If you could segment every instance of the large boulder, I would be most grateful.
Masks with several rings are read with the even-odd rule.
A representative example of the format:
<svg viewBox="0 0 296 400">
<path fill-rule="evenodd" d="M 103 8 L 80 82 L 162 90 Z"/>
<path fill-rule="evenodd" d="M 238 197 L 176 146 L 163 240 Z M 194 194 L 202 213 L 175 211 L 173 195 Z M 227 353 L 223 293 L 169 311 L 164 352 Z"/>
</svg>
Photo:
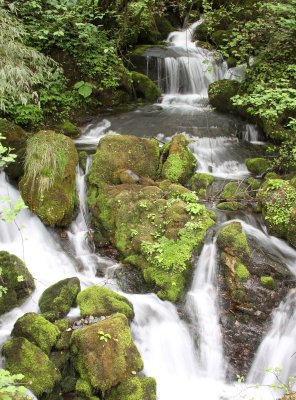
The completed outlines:
<svg viewBox="0 0 296 400">
<path fill-rule="evenodd" d="M 32 343 L 39 347 L 44 353 L 49 354 L 52 348 L 56 343 L 59 336 L 60 336 L 60 332 L 58 328 L 43 317 L 37 314 L 32 312 L 33 313 L 28 313 L 23 316 L 16 321 L 13 329 L 11 335 L 17 337 L 22 337 L 28 339 Z"/>
<path fill-rule="evenodd" d="M 77 277 L 73 277 L 64 279 L 49 287 L 45 290 L 39 300 L 39 308 L 46 318 L 53 321 L 62 318 L 66 316 L 70 310 L 71 307 L 76 305 L 76 298 L 81 289 L 80 286 L 80 282 Z"/>
<path fill-rule="evenodd" d="M 262 175 L 268 171 L 270 169 L 271 165 L 270 160 L 263 158 L 249 158 L 245 160 L 245 162 L 247 167 L 250 172 L 257 175 Z"/>
<path fill-rule="evenodd" d="M 295 246 L 295 238 L 294 234 L 296 230 L 295 226 L 296 190 L 290 181 L 279 179 L 267 179 L 257 194 L 257 198 L 261 206 L 264 219 L 271 233 L 277 236 L 288 239 L 291 244 Z"/>
<path fill-rule="evenodd" d="M 76 202 L 76 192 L 75 175 L 78 158 L 77 152 L 73 142 L 70 138 L 52 131 L 40 131 L 27 141 L 27 145 L 25 163 L 25 173 L 20 182 L 20 188 L 23 199 L 30 209 L 37 214 L 44 223 L 51 226 L 67 226 L 73 218 Z"/>
<path fill-rule="evenodd" d="M 135 71 L 132 71 L 131 74 L 132 81 L 133 83 L 133 87 L 137 97 L 141 98 L 149 102 L 153 102 L 155 101 L 160 97 L 161 93 L 160 89 L 157 86 L 152 80 L 145 75 Z"/>
<path fill-rule="evenodd" d="M 0 315 L 9 311 L 13 308 L 22 304 L 35 288 L 34 279 L 25 265 L 18 257 L 9 253 L 5 251 L 0 251 L 1 282 L 4 289 L 0 298 Z"/>
<path fill-rule="evenodd" d="M 133 377 L 133 374 L 139 371 L 143 368 L 143 362 L 139 353 L 132 339 L 130 330 L 127 318 L 122 314 L 116 314 L 100 322 L 74 331 L 71 341 L 71 350 L 74 361 L 75 367 L 82 380 L 92 388 L 104 392 L 129 378 Z"/>
<path fill-rule="evenodd" d="M 173 137 L 171 142 L 162 149 L 162 157 L 164 161 L 162 168 L 162 178 L 168 179 L 172 182 L 185 184 L 190 178 L 193 174 L 197 162 L 192 152 L 188 149 L 187 145 L 189 143 L 183 135 L 177 135 Z"/>
<path fill-rule="evenodd" d="M 138 377 L 134 377 L 127 380 L 122 383 L 116 387 L 111 389 L 110 393 L 105 400 L 156 400 L 156 382 L 154 378 L 147 377 L 143 378 Z"/>
<path fill-rule="evenodd" d="M 61 375 L 53 363 L 49 360 L 48 356 L 37 347 L 26 339 L 21 337 L 8 340 L 4 345 L 2 351 L 3 354 L 6 358 L 6 369 L 10 371 L 13 374 L 21 374 L 25 377 L 21 380 L 26 386 L 29 389 L 37 396 L 41 395 L 45 392 L 51 391 L 57 382 L 61 380 Z"/>
<path fill-rule="evenodd" d="M 101 286 L 92 286 L 80 292 L 77 298 L 77 302 L 80 308 L 81 315 L 84 317 L 87 316 L 93 316 L 98 317 L 105 316 L 109 316 L 115 313 L 121 313 L 125 315 L 128 319 L 132 319 L 134 317 L 134 313 L 132 304 L 124 297 L 105 287 Z"/>
<path fill-rule="evenodd" d="M 231 98 L 237 94 L 239 89 L 240 84 L 237 81 L 224 79 L 225 80 L 219 80 L 212 83 L 209 86 L 208 92 L 210 104 L 218 111 L 225 112 L 237 112 L 236 107 L 231 103 Z"/>
<path fill-rule="evenodd" d="M 93 185 L 98 185 L 103 182 L 111 184 L 118 184 L 122 183 L 122 172 L 129 171 L 140 177 L 148 177 L 152 179 L 156 179 L 158 175 L 159 161 L 159 147 L 157 141 L 131 136 L 109 135 L 101 140 L 99 144 L 88 175 L 88 182 Z"/>
<path fill-rule="evenodd" d="M 0 133 L 6 138 L 1 142 L 4 146 L 12 149 L 13 154 L 17 155 L 16 161 L 6 168 L 6 171 L 9 177 L 13 179 L 17 179 L 22 176 L 24 171 L 23 166 L 24 161 L 25 157 L 26 146 L 26 142 L 29 136 L 29 134 L 20 127 L 12 122 L 5 119 L 0 118 Z"/>
</svg>

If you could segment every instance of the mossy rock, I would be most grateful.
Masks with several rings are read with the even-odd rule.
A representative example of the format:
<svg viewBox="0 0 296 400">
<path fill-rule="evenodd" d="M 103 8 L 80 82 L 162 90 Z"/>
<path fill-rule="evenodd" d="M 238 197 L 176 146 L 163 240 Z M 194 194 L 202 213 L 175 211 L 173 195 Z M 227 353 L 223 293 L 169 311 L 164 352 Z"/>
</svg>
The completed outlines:
<svg viewBox="0 0 296 400">
<path fill-rule="evenodd" d="M 46 318 L 53 321 L 65 317 L 71 309 L 71 307 L 76 305 L 76 298 L 81 289 L 80 287 L 80 283 L 79 278 L 73 277 L 62 280 L 47 288 L 42 294 L 39 300 L 39 308 Z"/>
<path fill-rule="evenodd" d="M 262 181 L 258 179 L 256 179 L 252 177 L 249 178 L 245 181 L 246 183 L 252 191 L 255 191 L 259 189 L 262 183 Z"/>
<path fill-rule="evenodd" d="M 37 314 L 32 312 L 24 315 L 15 322 L 14 327 L 12 331 L 12 336 L 19 337 L 24 337 L 37 346 L 45 353 L 48 354 L 56 343 L 59 336 L 60 336 L 60 332 L 58 328 L 43 317 Z"/>
<path fill-rule="evenodd" d="M 237 108 L 231 103 L 231 98 L 237 94 L 239 89 L 240 83 L 236 81 L 224 79 L 225 80 L 219 80 L 212 83 L 209 86 L 208 92 L 210 104 L 218 111 L 225 112 L 230 112 L 234 113 L 237 112 Z"/>
<path fill-rule="evenodd" d="M 237 276 L 241 281 L 245 281 L 249 279 L 250 275 L 250 273 L 248 269 L 245 265 L 241 263 L 237 263 L 235 267 Z"/>
<path fill-rule="evenodd" d="M 162 178 L 168 179 L 172 182 L 177 183 L 181 183 L 183 184 L 187 182 L 193 174 L 197 163 L 195 158 L 191 151 L 188 148 L 188 142 L 184 135 L 175 135 L 167 147 L 162 153 L 162 158 L 165 160 L 162 167 Z"/>
<path fill-rule="evenodd" d="M 263 217 L 271 233 L 277 236 L 285 238 L 289 238 L 291 244 L 295 245 L 295 240 L 292 233 L 295 232 L 295 220 L 296 198 L 296 191 L 295 187 L 291 185 L 290 181 L 280 180 L 282 179 L 270 179 L 265 181 L 257 195 L 257 199 L 262 208 Z"/>
<path fill-rule="evenodd" d="M 242 231 L 242 227 L 240 222 L 232 222 L 222 228 L 218 236 L 217 243 L 220 249 L 225 252 L 232 256 L 240 258 L 241 260 L 246 259 L 250 256 L 250 250 L 245 233 Z"/>
<path fill-rule="evenodd" d="M 121 313 L 125 315 L 128 319 L 132 319 L 134 317 L 134 313 L 132 304 L 123 296 L 118 294 L 111 290 L 105 287 L 101 286 L 92 286 L 80 292 L 77 298 L 77 302 L 80 308 L 80 312 L 83 317 L 92 315 L 96 317 L 107 316 L 111 315 L 115 313 Z"/>
<path fill-rule="evenodd" d="M 223 46 L 228 40 L 231 35 L 231 34 L 229 31 L 225 30 L 217 30 L 212 33 L 211 38 L 212 42 L 218 47 Z"/>
<path fill-rule="evenodd" d="M 132 81 L 133 83 L 133 87 L 137 96 L 149 102 L 153 102 L 155 101 L 160 97 L 161 93 L 160 89 L 157 86 L 151 79 L 147 77 L 147 76 L 135 71 L 132 71 L 131 74 Z"/>
<path fill-rule="evenodd" d="M 84 173 L 86 172 L 86 168 L 87 160 L 88 155 L 86 151 L 80 151 L 78 154 L 79 160 L 79 164 Z"/>
<path fill-rule="evenodd" d="M 30 209 L 39 216 L 42 221 L 47 225 L 65 227 L 72 221 L 77 200 L 76 193 L 76 184 L 75 180 L 78 157 L 76 149 L 72 140 L 64 135 L 58 134 L 52 131 L 41 131 L 29 139 L 27 143 L 25 163 L 25 173 L 20 182 L 20 188 L 23 199 Z"/>
<path fill-rule="evenodd" d="M 192 190 L 197 192 L 199 195 L 203 193 L 201 190 L 205 190 L 213 183 L 215 179 L 212 175 L 204 173 L 195 173 L 191 178 L 189 182 L 189 185 Z"/>
<path fill-rule="evenodd" d="M 249 198 L 248 193 L 246 185 L 242 183 L 236 182 L 228 182 L 225 186 L 221 194 L 221 198 L 226 201 L 234 201 L 245 200 Z"/>
<path fill-rule="evenodd" d="M 2 296 L 0 298 L 0 315 L 5 313 L 9 311 L 15 307 L 21 305 L 32 292 L 35 288 L 34 279 L 25 265 L 18 257 L 5 251 L 0 251 L 0 266 L 2 271 L 1 276 L 1 285 L 7 289 L 6 292 L 2 292 Z"/>
<path fill-rule="evenodd" d="M 291 133 L 291 131 L 287 129 L 284 128 L 278 120 L 269 119 L 263 118 L 261 118 L 261 122 L 263 126 L 263 130 L 266 136 L 271 139 L 277 141 L 281 141 L 286 140 L 290 137 Z"/>
<path fill-rule="evenodd" d="M 250 172 L 256 175 L 261 175 L 265 173 L 270 169 L 271 165 L 270 161 L 264 158 L 248 158 L 250 159 L 246 159 L 245 162 L 247 167 Z"/>
<path fill-rule="evenodd" d="M 292 244 L 295 248 L 296 246 L 296 209 L 294 208 L 291 213 L 288 226 L 287 233 L 287 238 L 290 244 Z"/>
<path fill-rule="evenodd" d="M 193 35 L 194 40 L 196 40 L 206 42 L 209 40 L 210 36 L 209 29 L 205 22 L 196 27 L 194 32 Z"/>
<path fill-rule="evenodd" d="M 245 208 L 244 205 L 238 202 L 234 201 L 228 202 L 222 202 L 217 205 L 217 207 L 219 210 L 234 211 L 241 210 Z"/>
<path fill-rule="evenodd" d="M 199 41 L 196 43 L 196 47 L 206 49 L 211 51 L 212 49 L 213 51 L 213 45 L 210 43 L 206 41 Z"/>
<path fill-rule="evenodd" d="M 156 400 L 156 379 L 148 377 L 141 378 L 143 377 L 135 377 L 125 381 L 116 387 L 111 389 L 110 393 L 105 400 Z"/>
<path fill-rule="evenodd" d="M 133 341 L 128 323 L 128 319 L 122 314 L 116 314 L 102 321 L 74 331 L 71 342 L 71 350 L 75 367 L 81 378 L 90 384 L 94 390 L 101 390 L 104 394 L 107 390 L 132 377 L 134 373 L 140 371 L 143 367 L 143 362 L 139 353 Z M 101 340 L 102 336 L 107 334 L 110 336 L 106 340 Z"/>
<path fill-rule="evenodd" d="M 156 15 L 154 17 L 157 28 L 161 35 L 162 40 L 166 40 L 170 32 L 173 32 L 175 29 L 169 20 L 169 19 L 164 16 L 160 16 Z"/>
<path fill-rule="evenodd" d="M 6 168 L 6 171 L 9 177 L 13 179 L 19 179 L 23 174 L 24 170 L 23 165 L 25 157 L 26 144 L 29 134 L 20 127 L 12 122 L 5 119 L 0 118 L 0 133 L 6 138 L 0 141 L 5 147 L 13 149 L 13 154 L 17 155 L 16 161 Z"/>
<path fill-rule="evenodd" d="M 49 359 L 47 355 L 36 346 L 26 339 L 21 337 L 8 340 L 4 345 L 2 349 L 2 353 L 6 358 L 6 369 L 10 371 L 13 374 L 20 374 L 24 375 L 23 382 L 26 386 L 29 389 L 37 396 L 39 396 L 46 392 L 50 392 L 57 382 L 61 381 L 61 376 L 54 364 Z"/>
<path fill-rule="evenodd" d="M 133 136 L 129 136 L 109 135 L 101 140 L 99 144 L 88 175 L 88 180 L 90 184 L 98 186 L 103 182 L 113 184 L 121 184 L 120 175 L 121 172 L 127 170 L 131 171 L 140 177 L 148 177 L 154 179 L 158 177 L 159 159 L 160 153 L 158 143 L 154 140 L 146 139 Z"/>
<path fill-rule="evenodd" d="M 268 276 L 263 276 L 260 278 L 260 282 L 263 287 L 270 290 L 274 290 L 275 288 L 275 282 L 273 278 L 274 277 Z"/>
<path fill-rule="evenodd" d="M 93 389 L 90 383 L 87 381 L 83 379 L 79 378 L 76 383 L 75 387 L 75 391 L 77 396 L 81 396 L 82 398 L 91 399 L 93 396 Z"/>
<path fill-rule="evenodd" d="M 64 120 L 59 126 L 58 124 L 57 130 L 63 134 L 70 137 L 75 138 L 77 138 L 79 135 L 79 130 L 77 126 L 69 120 Z"/>
<path fill-rule="evenodd" d="M 55 348 L 58 350 L 66 350 L 70 347 L 70 343 L 72 332 L 73 332 L 71 328 L 73 323 L 71 320 L 65 319 L 61 319 L 63 320 L 58 320 L 54 322 L 55 326 L 57 326 L 60 332 L 60 336 L 56 343 Z"/>
</svg>

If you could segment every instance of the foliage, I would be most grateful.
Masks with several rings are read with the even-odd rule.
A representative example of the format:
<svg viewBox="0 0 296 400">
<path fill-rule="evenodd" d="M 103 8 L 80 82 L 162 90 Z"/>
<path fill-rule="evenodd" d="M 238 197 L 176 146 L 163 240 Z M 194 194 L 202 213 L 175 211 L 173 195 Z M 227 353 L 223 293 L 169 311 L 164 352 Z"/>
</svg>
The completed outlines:
<svg viewBox="0 0 296 400">
<path fill-rule="evenodd" d="M 7 167 L 7 166 L 15 161 L 16 155 L 11 152 L 12 150 L 12 149 L 5 146 L 1 143 L 1 141 L 5 139 L 5 138 L 0 132 L 0 166 L 0 170 Z"/>
<path fill-rule="evenodd" d="M 105 332 L 101 330 L 99 331 L 98 332 L 98 336 L 100 341 L 103 341 L 108 342 L 109 339 L 111 339 L 111 335 L 110 334 Z"/>
<path fill-rule="evenodd" d="M 2 369 L 0 371 L 0 398 L 3 400 L 11 400 L 16 398 L 21 399 L 29 399 L 29 397 L 27 393 L 27 389 L 19 383 L 24 377 L 22 374 L 11 374 L 9 371 Z"/>
</svg>

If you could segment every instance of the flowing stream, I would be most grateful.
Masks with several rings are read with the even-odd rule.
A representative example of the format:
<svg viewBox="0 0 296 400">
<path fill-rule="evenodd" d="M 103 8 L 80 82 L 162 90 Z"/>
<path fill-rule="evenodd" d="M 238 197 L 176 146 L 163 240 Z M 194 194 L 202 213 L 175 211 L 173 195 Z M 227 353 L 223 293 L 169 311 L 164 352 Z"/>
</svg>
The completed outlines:
<svg viewBox="0 0 296 400">
<path fill-rule="evenodd" d="M 162 301 L 154 294 L 130 294 L 125 296 L 134 304 L 135 318 L 132 324 L 132 334 L 144 360 L 144 373 L 157 379 L 157 400 L 191 400 L 248 399 L 253 398 L 267 400 L 278 397 L 269 387 L 253 388 L 256 383 L 267 385 L 277 382 L 275 375 L 264 376 L 264 368 L 284 366 L 282 380 L 296 373 L 296 361 L 294 344 L 296 339 L 296 292 L 292 290 L 272 315 L 270 327 L 258 350 L 247 379 L 247 384 L 231 384 L 226 380 L 228 364 L 223 351 L 223 340 L 220 322 L 217 249 L 216 242 L 218 230 L 206 242 L 196 262 L 192 285 L 187 294 L 182 314 L 186 313 L 187 318 L 181 317 L 178 308 L 169 302 Z M 246 124 L 237 118 L 213 112 L 208 106 L 207 91 L 209 83 L 230 75 L 225 63 L 215 60 L 210 51 L 197 47 L 192 38 L 192 33 L 197 23 L 185 31 L 171 33 L 168 38 L 170 57 L 161 57 L 160 79 L 164 93 L 160 103 L 143 107 L 129 112 L 101 117 L 86 127 L 81 138 L 76 141 L 79 148 L 94 149 L 101 138 L 110 132 L 120 134 L 132 133 L 141 136 L 153 136 L 165 142 L 175 133 L 184 132 L 191 140 L 190 147 L 198 161 L 197 171 L 209 173 L 220 179 L 241 179 L 249 175 L 243 160 L 253 153 L 248 142 L 261 142 L 260 134 L 255 126 Z M 15 222 L 5 223 L 0 221 L 0 234 L 1 250 L 7 250 L 24 260 L 35 279 L 36 289 L 31 297 L 24 304 L 1 317 L 1 344 L 7 339 L 17 318 L 29 311 L 38 312 L 38 299 L 45 288 L 66 277 L 78 276 L 84 288 L 91 285 L 106 285 L 115 290 L 119 290 L 112 274 L 117 265 L 114 260 L 101 256 L 94 250 L 89 232 L 89 216 L 86 203 L 86 187 L 83 170 L 77 168 L 77 185 L 80 202 L 79 214 L 68 230 L 66 238 L 62 238 L 52 230 L 47 228 L 28 210 L 23 210 L 17 217 Z M 246 234 L 259 242 L 262 247 L 286 264 L 296 277 L 296 252 L 283 241 L 268 235 L 264 226 L 245 214 L 240 221 Z M 18 191 L 9 184 L 2 172 L 0 179 L 0 194 L 15 199 L 19 196 Z M 227 223 L 228 216 L 224 214 L 217 222 Z M 69 315 L 74 318 L 79 313 L 74 308 Z M 92 161 L 89 157 L 87 164 L 87 169 Z"/>
</svg>

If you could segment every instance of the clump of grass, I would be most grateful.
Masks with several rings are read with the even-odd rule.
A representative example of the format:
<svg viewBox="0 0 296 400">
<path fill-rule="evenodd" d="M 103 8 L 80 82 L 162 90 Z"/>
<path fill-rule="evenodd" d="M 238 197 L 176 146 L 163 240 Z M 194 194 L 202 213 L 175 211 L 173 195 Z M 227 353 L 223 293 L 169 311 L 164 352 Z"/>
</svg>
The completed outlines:
<svg viewBox="0 0 296 400">
<path fill-rule="evenodd" d="M 70 144 L 68 139 L 62 135 L 59 135 L 52 131 L 41 131 L 29 139 L 27 145 L 25 163 L 25 173 L 24 178 L 26 182 L 30 184 L 31 188 L 31 191 L 37 191 L 39 196 L 41 195 L 50 189 L 53 185 L 57 177 L 63 176 L 67 162 L 67 151 Z"/>
</svg>

